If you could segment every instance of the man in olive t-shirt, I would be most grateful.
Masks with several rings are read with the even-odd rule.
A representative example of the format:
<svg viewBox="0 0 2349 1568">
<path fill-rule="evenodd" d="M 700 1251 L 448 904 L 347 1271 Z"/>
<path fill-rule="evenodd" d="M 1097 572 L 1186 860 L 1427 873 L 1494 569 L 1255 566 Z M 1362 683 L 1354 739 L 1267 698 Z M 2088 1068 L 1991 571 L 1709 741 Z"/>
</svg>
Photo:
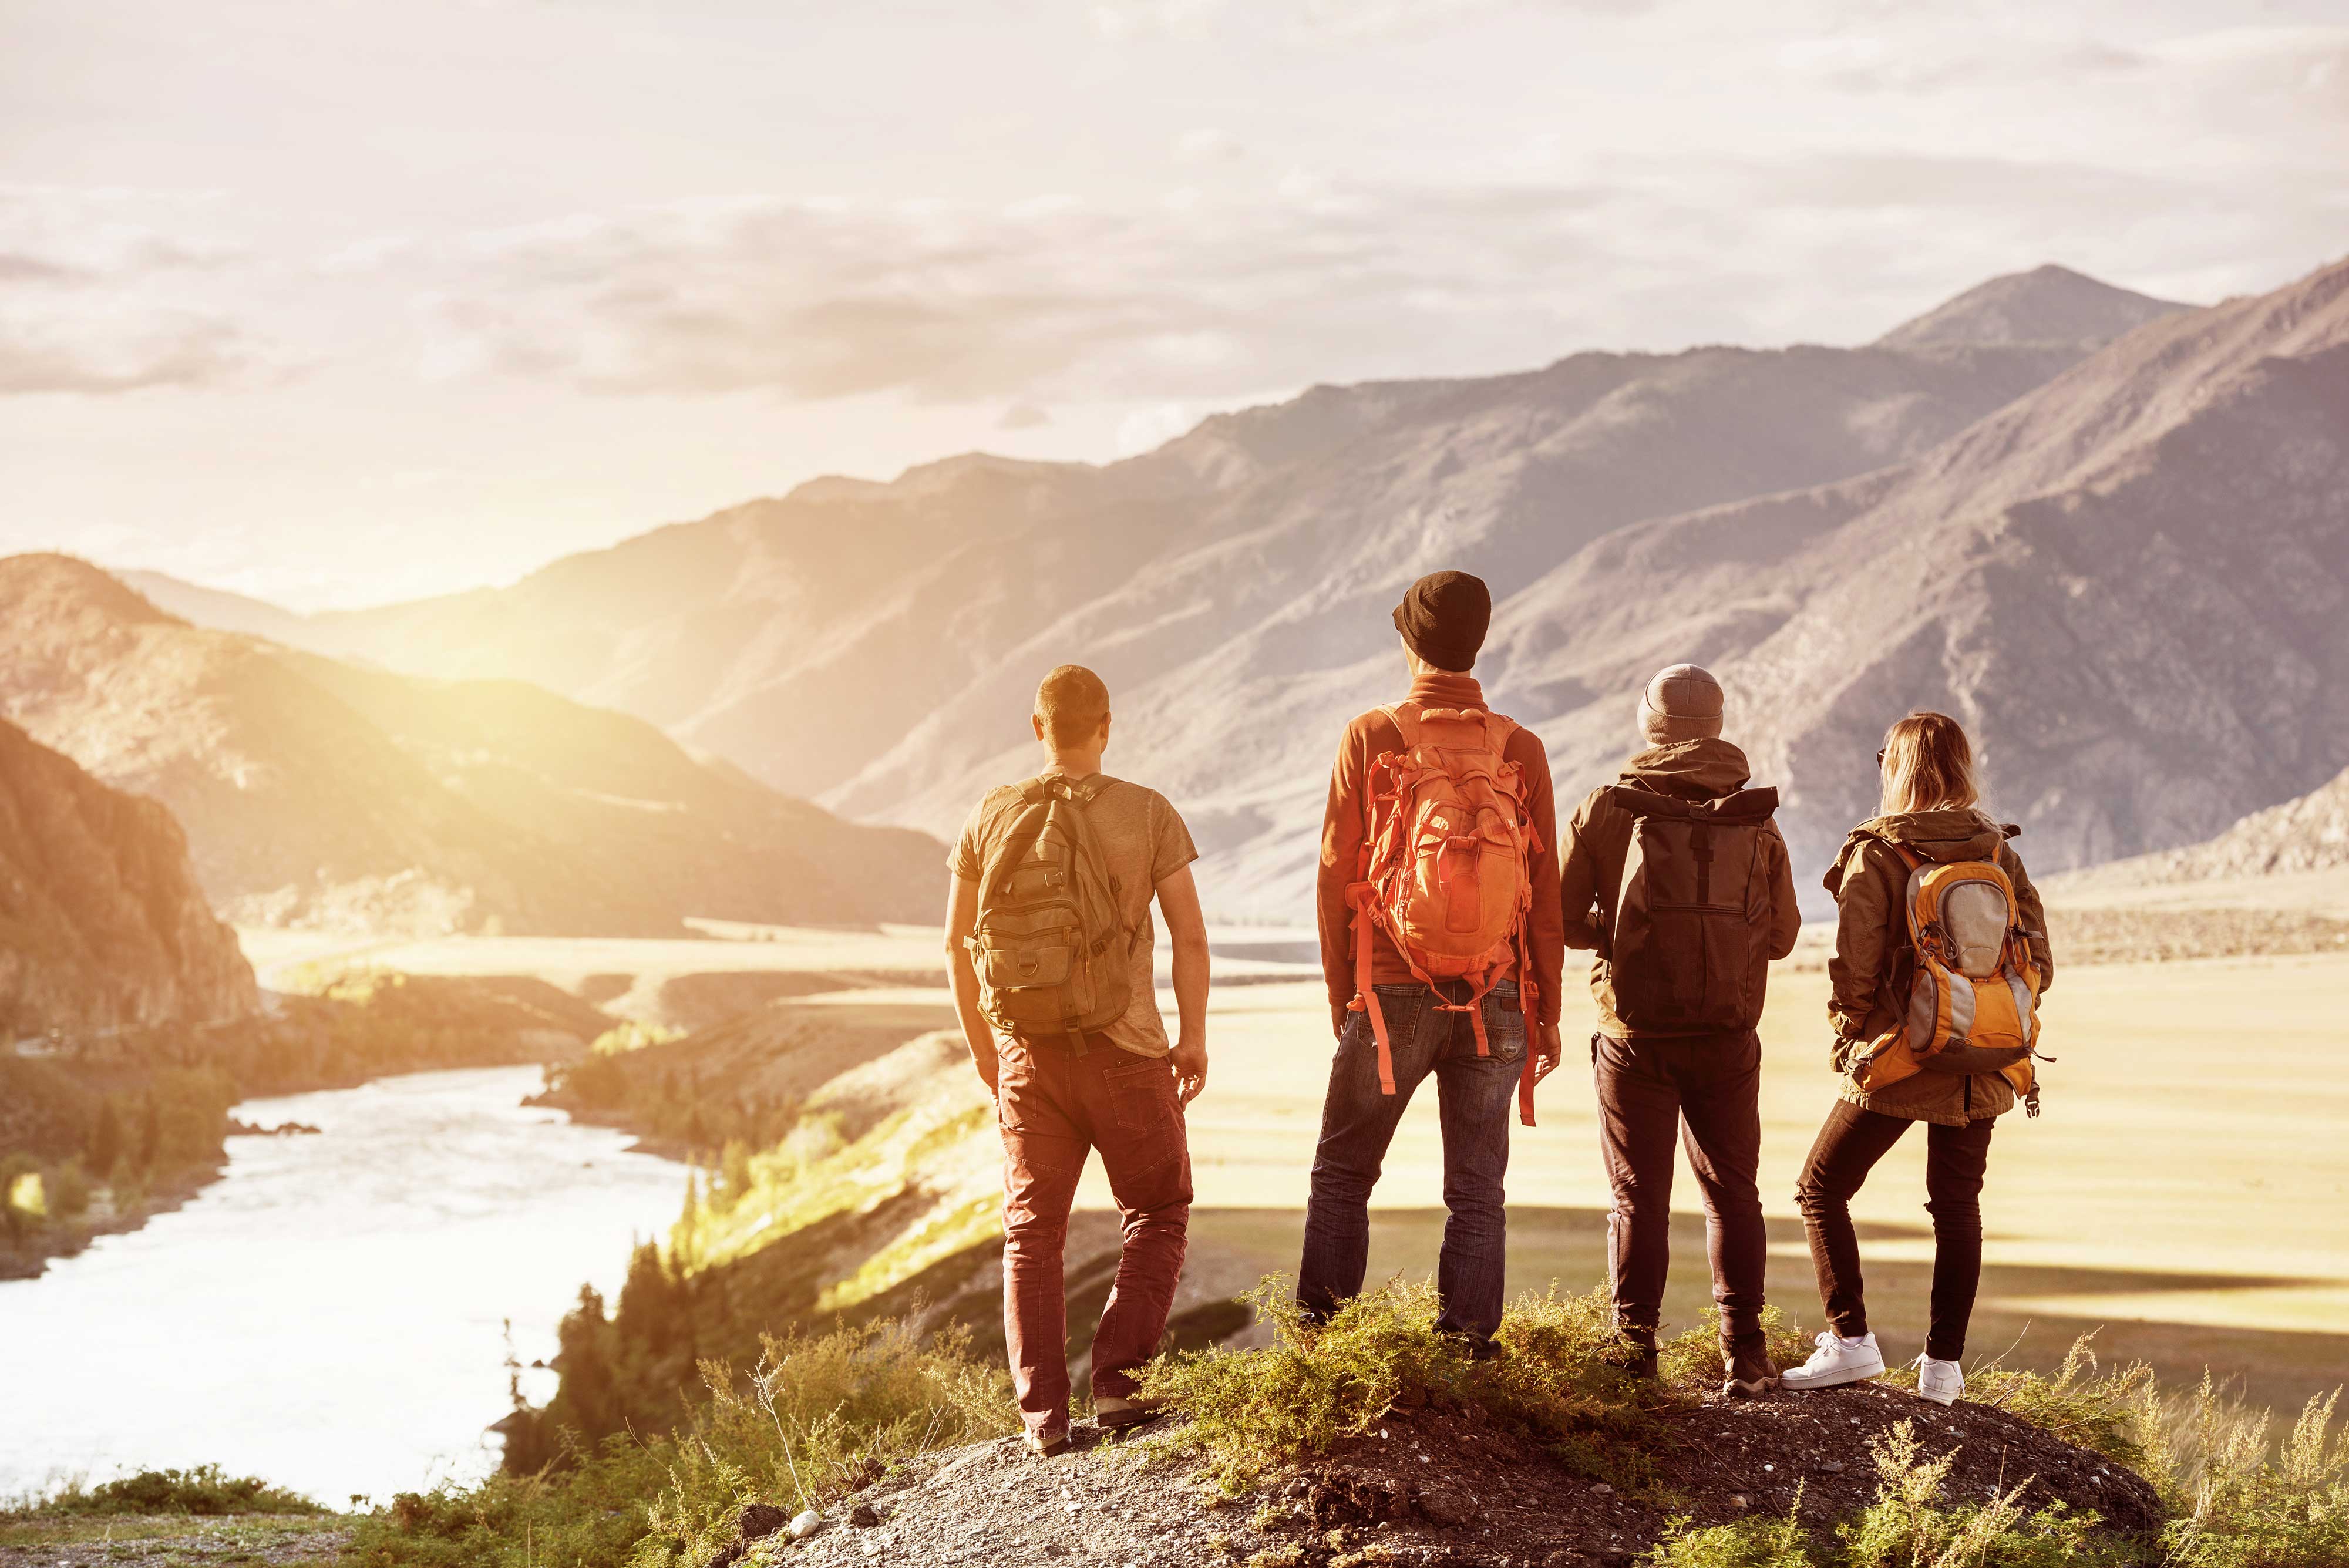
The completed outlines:
<svg viewBox="0 0 2349 1568">
<path fill-rule="evenodd" d="M 1097 1147 L 1125 1223 L 1119 1268 L 1092 1348 L 1092 1380 L 1098 1420 L 1112 1428 L 1140 1424 L 1155 1412 L 1137 1398 L 1134 1372 L 1157 1351 L 1185 1256 L 1191 1182 L 1183 1109 L 1206 1084 L 1205 1020 L 1209 963 L 1204 923 L 1189 866 L 1197 854 L 1181 817 L 1162 794 L 1135 784 L 1109 780 L 1082 809 L 1118 890 L 1120 918 L 1139 933 L 1131 949 L 1132 999 L 1124 1014 L 1076 1050 L 1064 1040 L 999 1039 L 981 1011 L 979 980 L 964 940 L 976 930 L 982 866 L 1019 814 L 1021 788 L 999 786 L 975 806 L 952 855 L 947 945 L 957 1014 L 976 1067 L 996 1099 L 1005 1152 L 1005 1317 L 1008 1351 L 1030 1449 L 1050 1455 L 1067 1447 L 1070 1396 L 1063 1265 L 1068 1214 L 1089 1152 Z M 1107 689 L 1091 670 L 1065 664 L 1044 678 L 1031 722 L 1051 762 L 1044 776 L 1095 779 L 1111 727 Z M 1152 897 L 1156 897 L 1172 940 L 1179 1036 L 1170 1046 L 1153 982 Z"/>
</svg>

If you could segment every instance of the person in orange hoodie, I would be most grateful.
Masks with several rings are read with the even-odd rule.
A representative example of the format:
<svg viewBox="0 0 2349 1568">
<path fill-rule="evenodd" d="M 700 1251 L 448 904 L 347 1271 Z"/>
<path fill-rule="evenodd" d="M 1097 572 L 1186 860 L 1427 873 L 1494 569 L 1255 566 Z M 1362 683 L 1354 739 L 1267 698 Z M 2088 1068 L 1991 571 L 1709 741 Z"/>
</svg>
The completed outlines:
<svg viewBox="0 0 2349 1568">
<path fill-rule="evenodd" d="M 1511 1099 L 1527 1066 L 1528 1034 L 1537 1032 L 1532 1078 L 1546 1075 L 1559 1060 L 1558 988 L 1563 952 L 1552 787 L 1545 749 L 1534 732 L 1510 723 L 1502 755 L 1520 783 L 1531 899 L 1523 933 L 1530 976 L 1511 958 L 1471 1019 L 1463 1008 L 1474 989 L 1462 980 L 1423 981 L 1382 922 L 1371 922 L 1371 985 L 1388 1033 L 1394 1090 L 1385 1092 L 1369 998 L 1360 997 L 1357 915 L 1348 893 L 1363 877 L 1373 823 L 1373 773 L 1381 759 L 1407 750 L 1399 718 L 1448 709 L 1490 713 L 1472 669 L 1490 620 L 1487 586 L 1464 572 L 1441 572 L 1419 579 L 1392 613 L 1412 682 L 1402 702 L 1357 716 L 1341 737 L 1328 797 L 1318 886 L 1319 930 L 1336 1047 L 1312 1174 L 1297 1298 L 1309 1317 L 1325 1318 L 1361 1289 L 1368 1251 L 1368 1201 L 1393 1133 L 1415 1087 L 1430 1075 L 1436 1079 L 1444 1155 L 1447 1217 L 1438 1270 L 1441 1330 L 1460 1336 L 1477 1357 L 1491 1355 L 1502 1310 L 1506 1253 L 1505 1190 Z"/>
</svg>

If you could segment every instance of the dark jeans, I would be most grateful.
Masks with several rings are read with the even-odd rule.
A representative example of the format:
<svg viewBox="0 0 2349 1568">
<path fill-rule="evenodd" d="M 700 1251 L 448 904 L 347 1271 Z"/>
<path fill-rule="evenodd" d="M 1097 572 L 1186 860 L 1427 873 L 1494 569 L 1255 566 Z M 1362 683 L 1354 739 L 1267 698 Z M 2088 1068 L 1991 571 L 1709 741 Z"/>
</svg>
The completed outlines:
<svg viewBox="0 0 2349 1568">
<path fill-rule="evenodd" d="M 1872 1168 L 1913 1124 L 1839 1100 L 1834 1105 L 1808 1155 L 1796 1191 L 1827 1320 L 1837 1334 L 1853 1338 L 1868 1332 L 1857 1241 L 1847 1206 Z M 1926 1354 L 1937 1360 L 1961 1359 L 1981 1272 L 1982 1238 L 1980 1199 L 1995 1118 L 1982 1118 L 1961 1127 L 1928 1123 L 1926 1182 L 1935 1244 Z"/>
<path fill-rule="evenodd" d="M 1082 1056 L 1056 1043 L 1006 1043 L 999 1055 L 998 1113 L 1006 1154 L 1004 1303 L 1008 1355 L 1024 1421 L 1030 1431 L 1050 1435 L 1067 1431 L 1070 1402 L 1063 1258 L 1070 1209 L 1090 1149 L 1098 1148 L 1124 1223 L 1118 1271 L 1092 1348 L 1094 1394 L 1130 1398 L 1137 1387 L 1133 1373 L 1156 1353 L 1174 1300 L 1185 1255 L 1192 1184 L 1183 1110 L 1166 1059 L 1135 1056 L 1093 1033 Z"/>
<path fill-rule="evenodd" d="M 1718 1036 L 1632 1042 L 1595 1034 L 1593 1051 L 1601 1144 L 1615 1200 L 1609 1222 L 1610 1282 L 1618 1326 L 1651 1337 L 1658 1325 L 1670 1259 L 1669 1231 L 1676 1132 L 1684 1145 L 1706 1209 L 1708 1247 L 1724 1352 L 1761 1349 L 1767 1240 L 1758 1190 L 1760 1046 L 1756 1034 L 1747 1032 Z"/>
<path fill-rule="evenodd" d="M 1469 1014 L 1440 1010 L 1431 988 L 1415 982 L 1375 987 L 1390 1033 L 1395 1095 L 1381 1095 L 1376 1042 L 1366 1012 L 1351 1014 L 1337 1044 L 1310 1184 L 1297 1299 L 1309 1314 L 1323 1318 L 1361 1290 L 1367 1263 L 1370 1198 L 1393 1133 L 1417 1085 L 1432 1073 L 1436 1077 L 1444 1162 L 1444 1199 L 1448 1212 L 1438 1268 L 1441 1329 L 1465 1334 L 1478 1354 L 1488 1354 L 1502 1312 L 1506 1255 L 1505 1178 L 1508 1156 L 1509 1116 L 1527 1044 L 1515 981 L 1502 981 L 1480 1003 L 1490 1054 L 1480 1058 Z M 1447 998 L 1464 1001 L 1467 986 L 1445 981 Z"/>
</svg>

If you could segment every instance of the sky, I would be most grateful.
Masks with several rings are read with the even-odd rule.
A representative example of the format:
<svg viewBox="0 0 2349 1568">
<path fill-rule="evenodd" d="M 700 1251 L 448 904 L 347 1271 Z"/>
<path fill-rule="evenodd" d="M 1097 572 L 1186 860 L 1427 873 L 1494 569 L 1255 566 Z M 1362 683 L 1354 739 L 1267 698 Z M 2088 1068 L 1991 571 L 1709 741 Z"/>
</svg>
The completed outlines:
<svg viewBox="0 0 2349 1568">
<path fill-rule="evenodd" d="M 0 0 L 0 550 L 58 548 L 309 607 L 376 603 L 512 578 L 545 561 L 834 472 L 876 477 L 968 449 L 1097 462 L 1148 448 L 1208 414 L 1332 381 L 1523 369 L 1587 348 L 1668 351 L 1708 342 L 1857 344 L 1985 277 L 2053 261 L 2141 291 L 2197 302 L 2273 287 L 2349 251 L 2349 0 Z"/>
</svg>

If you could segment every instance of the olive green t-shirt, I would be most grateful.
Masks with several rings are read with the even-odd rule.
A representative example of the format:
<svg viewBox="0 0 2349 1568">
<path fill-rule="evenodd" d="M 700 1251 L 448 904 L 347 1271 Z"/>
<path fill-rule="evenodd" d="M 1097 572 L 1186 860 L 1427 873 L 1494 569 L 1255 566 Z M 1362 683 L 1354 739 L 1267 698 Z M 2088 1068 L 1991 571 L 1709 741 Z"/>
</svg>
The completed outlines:
<svg viewBox="0 0 2349 1568">
<path fill-rule="evenodd" d="M 1139 931 L 1129 956 L 1132 1000 L 1124 1015 L 1104 1032 L 1119 1047 L 1143 1056 L 1164 1056 L 1172 1049 L 1157 1002 L 1154 978 L 1154 928 L 1150 909 L 1157 884 L 1196 859 L 1197 852 L 1185 823 L 1171 803 L 1154 790 L 1125 781 L 1113 781 L 1085 808 L 1109 871 L 1118 883 L 1121 918 Z M 948 860 L 957 877 L 978 882 L 988 849 L 1008 832 L 1020 801 L 1019 785 L 995 787 L 973 808 Z"/>
</svg>

